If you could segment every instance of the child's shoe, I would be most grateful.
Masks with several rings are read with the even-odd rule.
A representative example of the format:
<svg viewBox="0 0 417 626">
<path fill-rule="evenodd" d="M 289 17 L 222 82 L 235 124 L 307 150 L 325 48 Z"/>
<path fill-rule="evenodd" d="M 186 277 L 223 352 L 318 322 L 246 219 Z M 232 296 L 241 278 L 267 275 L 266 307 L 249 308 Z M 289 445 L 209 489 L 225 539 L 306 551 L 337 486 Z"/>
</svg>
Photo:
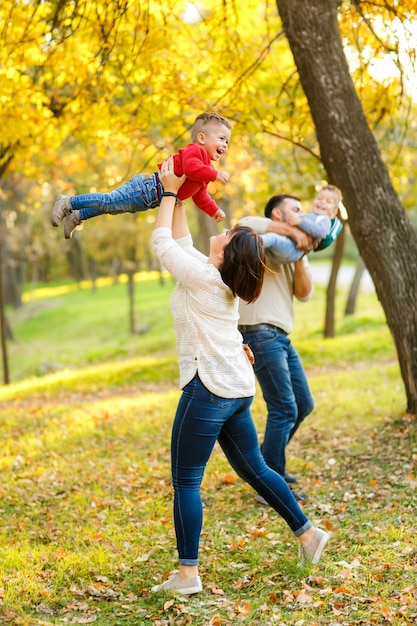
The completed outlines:
<svg viewBox="0 0 417 626">
<path fill-rule="evenodd" d="M 70 213 L 71 209 L 70 199 L 69 196 L 63 195 L 58 195 L 52 211 L 51 222 L 54 227 L 58 227 L 61 223 L 64 217 L 65 217 Z"/>
<path fill-rule="evenodd" d="M 201 592 L 202 590 L 202 585 L 200 577 L 198 576 L 185 580 L 181 579 L 177 570 L 175 570 L 165 582 L 152 587 L 152 592 L 171 592 L 185 595 L 189 595 Z"/>
<path fill-rule="evenodd" d="M 66 239 L 70 239 L 74 230 L 80 225 L 82 224 L 82 220 L 80 218 L 80 214 L 79 210 L 74 210 L 76 211 L 72 211 L 67 215 L 64 226 L 64 234 Z"/>
</svg>

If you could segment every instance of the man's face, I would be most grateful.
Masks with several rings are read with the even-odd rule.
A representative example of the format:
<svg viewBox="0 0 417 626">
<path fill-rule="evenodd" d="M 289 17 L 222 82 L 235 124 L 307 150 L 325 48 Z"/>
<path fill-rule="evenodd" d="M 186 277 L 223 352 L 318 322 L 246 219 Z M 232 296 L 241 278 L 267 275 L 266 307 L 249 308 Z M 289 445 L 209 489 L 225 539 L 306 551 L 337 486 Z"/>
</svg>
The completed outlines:
<svg viewBox="0 0 417 626">
<path fill-rule="evenodd" d="M 302 209 L 301 202 L 297 200 L 290 198 L 285 198 L 280 204 L 280 205 L 273 210 L 273 219 L 280 221 L 286 222 L 288 214 L 291 213 L 298 215 L 302 214 Z M 280 219 L 278 218 L 280 214 Z"/>
</svg>

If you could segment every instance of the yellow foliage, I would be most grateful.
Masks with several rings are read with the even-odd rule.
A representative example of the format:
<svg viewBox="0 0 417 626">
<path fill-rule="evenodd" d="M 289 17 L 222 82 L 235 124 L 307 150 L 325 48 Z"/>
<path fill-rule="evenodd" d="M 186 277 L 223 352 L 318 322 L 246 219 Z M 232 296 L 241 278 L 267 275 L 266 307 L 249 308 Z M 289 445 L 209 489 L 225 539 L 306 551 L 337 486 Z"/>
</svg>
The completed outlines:
<svg viewBox="0 0 417 626">
<path fill-rule="evenodd" d="M 234 211 L 242 207 L 242 196 L 250 210 L 255 200 L 279 190 L 298 192 L 306 189 L 305 172 L 313 171 L 309 185 L 322 178 L 315 134 L 306 100 L 300 87 L 292 56 L 282 30 L 275 3 L 247 0 L 239 5 L 218 0 L 206 0 L 198 6 L 184 1 L 153 0 L 148 3 L 107 0 L 83 0 L 77 3 L 65 3 L 3 0 L 0 7 L 0 26 L 3 42 L 0 51 L 0 119 L 3 125 L 0 145 L 0 167 L 12 157 L 10 168 L 39 179 L 43 168 L 49 167 L 56 181 L 66 180 L 68 186 L 88 186 L 98 172 L 97 186 L 107 185 L 109 180 L 122 180 L 139 171 L 153 171 L 157 163 L 189 140 L 188 127 L 202 110 L 215 109 L 230 118 L 234 125 L 227 166 L 233 174 L 227 190 L 219 189 L 219 195 L 228 194 Z M 351 3 L 341 3 L 340 25 L 347 51 L 357 46 L 356 56 L 364 55 L 367 49 L 379 53 L 366 25 L 377 24 L 376 18 L 407 20 L 412 13 L 399 6 L 393 16 L 381 0 L 380 5 L 360 3 L 366 14 L 362 17 L 352 9 Z M 399 80 L 380 85 L 361 65 L 352 71 L 371 121 L 392 117 L 398 98 Z"/>
</svg>

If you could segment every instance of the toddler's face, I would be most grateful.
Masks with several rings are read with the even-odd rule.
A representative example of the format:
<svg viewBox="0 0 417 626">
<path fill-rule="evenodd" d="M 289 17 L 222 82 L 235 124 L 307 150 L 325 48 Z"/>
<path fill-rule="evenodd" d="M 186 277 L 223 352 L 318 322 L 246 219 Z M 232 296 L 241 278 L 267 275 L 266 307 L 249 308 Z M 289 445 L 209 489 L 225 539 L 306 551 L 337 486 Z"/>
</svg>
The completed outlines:
<svg viewBox="0 0 417 626">
<path fill-rule="evenodd" d="M 220 123 L 210 123 L 212 124 L 207 124 L 202 134 L 204 137 L 200 143 L 203 145 L 211 160 L 216 161 L 226 154 L 231 134 L 230 129 Z"/>
<path fill-rule="evenodd" d="M 334 192 L 329 190 L 324 189 L 319 191 L 316 197 L 313 202 L 313 213 L 319 214 L 326 215 L 330 217 L 334 217 L 337 213 L 338 207 L 338 197 Z"/>
</svg>

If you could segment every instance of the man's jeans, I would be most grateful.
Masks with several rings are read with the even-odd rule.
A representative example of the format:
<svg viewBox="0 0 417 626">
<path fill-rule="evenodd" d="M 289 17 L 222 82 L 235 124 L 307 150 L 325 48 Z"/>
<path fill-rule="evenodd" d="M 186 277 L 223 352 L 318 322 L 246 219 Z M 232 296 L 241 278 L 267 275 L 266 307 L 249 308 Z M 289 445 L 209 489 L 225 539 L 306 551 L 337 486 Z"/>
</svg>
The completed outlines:
<svg viewBox="0 0 417 626">
<path fill-rule="evenodd" d="M 177 410 L 173 426 L 171 447 L 172 467 L 172 475 L 174 488 L 174 519 L 180 565 L 198 565 L 199 540 L 202 526 L 203 509 L 200 493 L 200 487 L 207 462 L 217 439 L 230 463 L 240 477 L 246 481 L 282 516 L 296 536 L 303 534 L 311 525 L 282 477 L 267 466 L 260 451 L 257 434 L 250 412 L 252 397 L 232 399 L 227 399 L 214 395 L 204 386 L 197 375 L 185 386 Z"/>
<path fill-rule="evenodd" d="M 268 409 L 267 424 L 261 450 L 267 464 L 284 477 L 286 466 L 285 448 L 306 416 L 310 414 L 314 407 L 314 402 L 302 364 L 298 354 L 288 337 L 277 330 L 269 330 L 246 331 L 242 333 L 245 341 L 250 347 L 255 356 L 254 370 L 262 391 Z"/>
<path fill-rule="evenodd" d="M 73 196 L 70 198 L 70 202 L 72 210 L 80 210 L 80 220 L 85 220 L 99 215 L 108 214 L 116 214 L 129 212 L 133 213 L 150 209 L 157 207 L 163 191 L 158 175 L 155 172 L 152 176 L 136 175 L 120 187 L 108 193 L 95 193 Z"/>
</svg>

